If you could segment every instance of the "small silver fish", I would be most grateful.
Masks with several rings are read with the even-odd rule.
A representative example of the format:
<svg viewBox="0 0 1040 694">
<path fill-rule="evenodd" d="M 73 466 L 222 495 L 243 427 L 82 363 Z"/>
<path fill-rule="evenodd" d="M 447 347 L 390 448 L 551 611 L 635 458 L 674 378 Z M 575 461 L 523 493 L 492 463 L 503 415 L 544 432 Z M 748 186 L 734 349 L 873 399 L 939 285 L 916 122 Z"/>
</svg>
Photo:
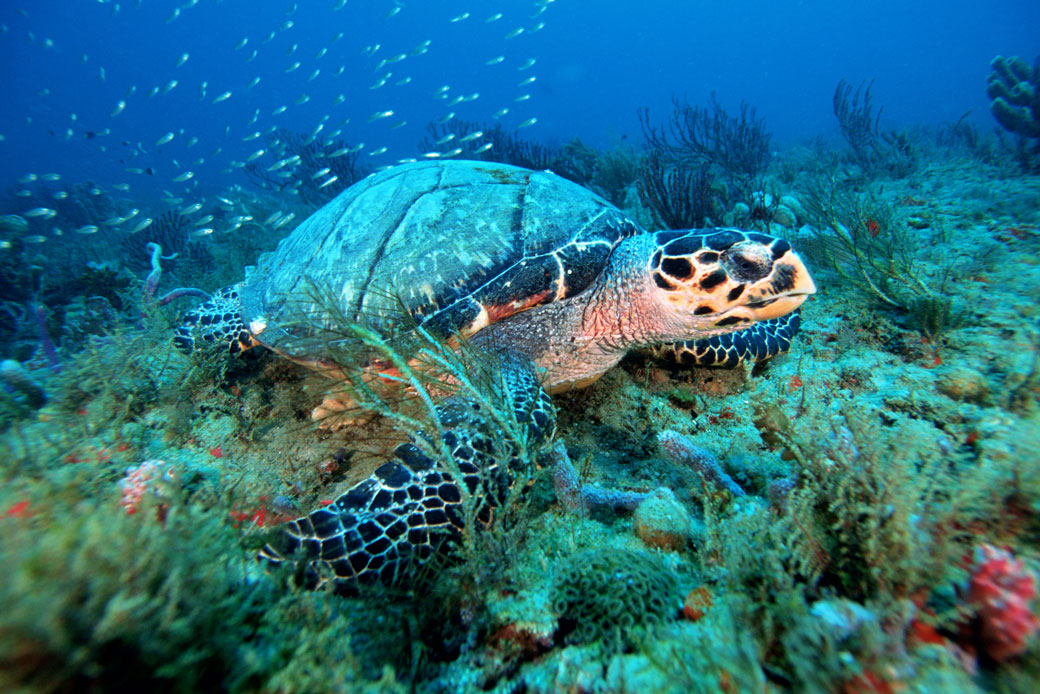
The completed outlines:
<svg viewBox="0 0 1040 694">
<path fill-rule="evenodd" d="M 532 117 L 524 121 L 517 126 L 517 129 L 531 126 L 538 122 L 536 117 Z"/>
<path fill-rule="evenodd" d="M 236 51 L 241 49 L 245 47 L 248 43 L 248 37 L 244 37 L 235 45 L 234 50 Z"/>
<path fill-rule="evenodd" d="M 73 230 L 78 234 L 87 235 L 95 233 L 99 230 L 99 227 L 95 225 L 85 225 Z"/>
<path fill-rule="evenodd" d="M 113 187 L 115 189 L 124 192 L 128 192 L 130 189 L 130 184 L 126 183 L 120 183 L 118 184 L 114 184 Z"/>
<path fill-rule="evenodd" d="M 180 214 L 185 216 L 193 214 L 199 211 L 202 207 L 202 203 L 195 203 L 183 208 L 180 212 Z"/>
<path fill-rule="evenodd" d="M 500 55 L 486 61 L 486 65 L 493 65 L 501 63 L 505 60 L 505 55 Z"/>
<path fill-rule="evenodd" d="M 395 82 L 395 86 L 402 86 L 407 84 L 411 82 L 412 80 L 412 76 L 408 76 L 404 78 Z"/>
<path fill-rule="evenodd" d="M 56 199 L 62 200 L 69 198 L 69 193 L 66 191 L 56 191 L 53 196 Z"/>
<path fill-rule="evenodd" d="M 464 136 L 460 138 L 460 142 L 467 142 L 475 140 L 480 138 L 484 135 L 482 131 L 475 131 Z"/>
<path fill-rule="evenodd" d="M 261 79 L 258 75 L 251 80 L 247 86 L 247 89 L 250 89 L 256 86 L 256 85 L 260 83 Z"/>
<path fill-rule="evenodd" d="M 26 236 L 21 239 L 23 243 L 32 244 L 36 244 L 43 243 L 47 240 L 45 236 L 39 235 L 29 235 L 31 236 Z"/>
<path fill-rule="evenodd" d="M 315 69 L 308 77 L 306 81 L 308 81 L 308 82 L 312 81 L 318 77 L 320 73 L 320 69 Z"/>
<path fill-rule="evenodd" d="M 170 142 L 174 139 L 175 135 L 171 132 L 168 132 L 160 138 L 155 142 L 155 146 L 161 146 Z"/>
<path fill-rule="evenodd" d="M 169 81 L 165 86 L 162 93 L 168 93 L 178 85 L 178 81 L 174 79 Z"/>
<path fill-rule="evenodd" d="M 332 177 L 320 185 L 318 188 L 322 189 L 330 185 L 338 180 L 338 176 L 332 176 Z"/>
<path fill-rule="evenodd" d="M 518 27 L 511 31 L 506 35 L 505 35 L 504 39 L 507 40 L 514 38 L 520 35 L 524 32 L 524 27 Z"/>
<path fill-rule="evenodd" d="M 293 72 L 301 67 L 301 61 L 296 61 L 288 67 L 285 71 L 287 73 Z"/>
<path fill-rule="evenodd" d="M 509 112 L 509 108 L 503 108 L 494 113 L 492 117 L 497 119 L 500 118 L 505 115 Z"/>
<path fill-rule="evenodd" d="M 194 175 L 192 171 L 185 171 L 185 172 L 177 176 L 173 180 L 173 182 L 183 182 L 187 181 L 193 177 Z"/>
<path fill-rule="evenodd" d="M 346 155 L 350 151 L 348 147 L 344 147 L 334 151 L 327 156 L 330 158 L 335 158 Z"/>
<path fill-rule="evenodd" d="M 368 156 L 377 156 L 383 154 L 389 150 L 384 146 L 370 152 L 369 152 Z"/>
<path fill-rule="evenodd" d="M 372 121 L 388 118 L 394 115 L 394 110 L 386 110 L 384 111 L 378 111 L 374 113 L 369 117 L 368 122 L 374 122 Z"/>
<path fill-rule="evenodd" d="M 55 182 L 60 180 L 61 178 L 60 174 L 54 173 L 47 173 L 49 174 L 44 174 L 40 176 L 40 180 L 46 181 Z"/>
<path fill-rule="evenodd" d="M 521 71 L 525 70 L 533 66 L 537 61 L 535 58 L 527 58 L 517 69 Z"/>
<path fill-rule="evenodd" d="M 451 120 L 456 116 L 455 112 L 450 112 L 443 117 L 439 121 L 440 124 L 445 124 Z"/>
<path fill-rule="evenodd" d="M 518 87 L 523 87 L 531 84 L 535 82 L 537 78 L 535 76 L 531 76 L 517 84 Z"/>
<path fill-rule="evenodd" d="M 312 180 L 319 178 L 329 173 L 331 170 L 328 166 L 314 173 L 311 177 Z"/>
<path fill-rule="evenodd" d="M 135 227 L 130 230 L 130 234 L 135 234 L 140 232 L 147 228 L 152 224 L 154 220 L 150 217 L 146 217 L 139 222 Z"/>
<path fill-rule="evenodd" d="M 44 207 L 37 207 L 39 208 L 34 208 L 22 213 L 22 216 L 28 218 L 41 217 L 45 219 L 49 219 L 57 214 L 55 210 Z"/>
<path fill-rule="evenodd" d="M 475 150 L 475 153 L 482 153 L 487 151 L 491 149 L 494 143 L 488 142 Z"/>
<path fill-rule="evenodd" d="M 176 64 L 178 68 L 184 65 L 188 60 L 190 56 L 189 53 L 186 52 L 181 55 Z"/>
<path fill-rule="evenodd" d="M 191 236 L 197 238 L 213 234 L 215 229 L 211 228 L 200 228 L 193 230 L 190 234 Z"/>
<path fill-rule="evenodd" d="M 456 138 L 456 135 L 453 133 L 449 133 L 436 141 L 435 144 L 442 145 L 447 143 Z"/>
<path fill-rule="evenodd" d="M 491 23 L 497 21 L 503 17 L 503 13 L 495 13 L 487 18 L 484 23 Z"/>
<path fill-rule="evenodd" d="M 212 103 L 215 104 L 220 103 L 230 98 L 233 92 L 230 91 L 226 91 L 214 99 Z"/>
<path fill-rule="evenodd" d="M 202 226 L 214 220 L 214 215 L 210 214 L 203 217 L 195 222 L 197 226 Z"/>
<path fill-rule="evenodd" d="M 253 153 L 247 158 L 247 162 L 251 162 L 255 161 L 260 158 L 266 153 L 266 149 L 259 149 Z"/>
<path fill-rule="evenodd" d="M 522 102 L 530 99 L 532 95 L 528 94 L 523 94 L 515 99 L 516 102 Z"/>
<path fill-rule="evenodd" d="M 461 14 L 454 17 L 449 20 L 449 22 L 454 23 L 465 20 L 470 16 L 470 12 L 465 12 Z"/>
<path fill-rule="evenodd" d="M 283 105 L 278 107 L 272 112 L 272 116 L 276 116 L 280 114 L 285 112 L 287 110 L 287 106 Z"/>
<path fill-rule="evenodd" d="M 297 98 L 294 103 L 296 105 L 301 105 L 307 103 L 311 98 L 308 94 L 304 93 Z"/>
<path fill-rule="evenodd" d="M 118 115 L 123 112 L 127 105 L 125 100 L 118 101 L 116 106 L 110 114 L 110 117 L 114 117 Z"/>
</svg>

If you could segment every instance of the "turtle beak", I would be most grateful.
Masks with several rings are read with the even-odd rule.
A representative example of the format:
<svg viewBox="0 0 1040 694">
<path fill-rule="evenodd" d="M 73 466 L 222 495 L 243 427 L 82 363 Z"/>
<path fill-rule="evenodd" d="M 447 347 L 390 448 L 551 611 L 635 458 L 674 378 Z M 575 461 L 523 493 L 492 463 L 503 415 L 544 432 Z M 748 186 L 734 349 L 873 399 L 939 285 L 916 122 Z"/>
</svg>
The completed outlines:
<svg viewBox="0 0 1040 694">
<path fill-rule="evenodd" d="M 773 286 L 777 292 L 775 296 L 764 300 L 757 305 L 753 302 L 749 306 L 753 311 L 756 320 L 762 321 L 780 317 L 789 313 L 800 307 L 808 297 L 817 291 L 816 285 L 800 257 L 791 251 L 784 256 L 775 264 Z"/>
<path fill-rule="evenodd" d="M 808 297 L 816 292 L 816 285 L 800 257 L 791 250 L 775 261 L 772 273 L 756 283 L 756 298 L 732 310 L 727 314 L 745 317 L 757 322 L 777 318 L 788 314 L 800 307 Z"/>
</svg>

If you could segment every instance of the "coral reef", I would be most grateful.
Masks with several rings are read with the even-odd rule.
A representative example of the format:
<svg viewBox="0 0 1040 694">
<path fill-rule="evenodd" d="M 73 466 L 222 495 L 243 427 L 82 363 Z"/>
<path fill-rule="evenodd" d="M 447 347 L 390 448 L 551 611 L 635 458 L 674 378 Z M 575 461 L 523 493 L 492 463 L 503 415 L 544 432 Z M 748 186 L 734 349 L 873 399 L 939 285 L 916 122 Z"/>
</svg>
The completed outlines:
<svg viewBox="0 0 1040 694">
<path fill-rule="evenodd" d="M 1018 138 L 1016 154 L 1020 164 L 1025 171 L 1040 171 L 1040 56 L 1031 67 L 1022 57 L 1015 56 L 1008 58 L 998 55 L 990 62 L 991 72 L 987 81 L 986 94 L 991 100 L 990 110 L 994 117 L 1003 128 L 1012 133 Z"/>
<path fill-rule="evenodd" d="M 18 361 L 8 359 L 0 362 L 0 382 L 6 390 L 15 395 L 27 406 L 32 409 L 40 409 L 47 401 L 47 396 L 44 390 Z"/>
<path fill-rule="evenodd" d="M 682 550 L 692 538 L 692 525 L 689 514 L 670 489 L 663 487 L 652 491 L 646 499 L 642 501 L 633 513 L 633 531 L 649 548 L 677 551 Z"/>
</svg>

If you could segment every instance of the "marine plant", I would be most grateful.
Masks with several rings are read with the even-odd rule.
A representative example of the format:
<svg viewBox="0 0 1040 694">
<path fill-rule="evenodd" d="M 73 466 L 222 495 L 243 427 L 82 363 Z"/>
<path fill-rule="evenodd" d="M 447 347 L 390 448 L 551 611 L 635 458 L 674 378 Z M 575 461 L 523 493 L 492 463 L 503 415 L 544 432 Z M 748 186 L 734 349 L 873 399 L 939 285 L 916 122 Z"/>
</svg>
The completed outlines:
<svg viewBox="0 0 1040 694">
<path fill-rule="evenodd" d="M 618 550 L 607 553 L 596 550 L 588 550 L 571 556 L 557 566 L 550 597 L 554 611 L 560 616 L 560 628 L 569 643 L 599 643 L 609 649 L 619 651 L 634 647 L 645 637 L 652 626 L 672 620 L 678 615 L 681 596 L 678 575 L 658 556 L 637 550 Z"/>
<path fill-rule="evenodd" d="M 990 63 L 991 70 L 985 92 L 991 100 L 990 109 L 994 117 L 1004 129 L 1014 134 L 1016 138 L 1016 156 L 1022 169 L 1026 171 L 1040 171 L 1040 55 L 1031 67 L 1022 57 L 1015 56 L 1008 58 L 998 55 Z"/>
<path fill-rule="evenodd" d="M 871 92 L 874 83 L 861 84 L 853 91 L 852 86 L 843 78 L 838 84 L 833 95 L 833 110 L 844 138 L 851 148 L 854 160 L 867 176 L 873 177 L 882 171 L 896 177 L 904 177 L 917 168 L 917 157 L 911 137 L 904 131 L 881 132 L 879 125 L 883 107 L 874 111 Z"/>
<path fill-rule="evenodd" d="M 741 101 L 738 116 L 726 112 L 713 93 L 710 105 L 705 107 L 692 106 L 673 96 L 673 110 L 665 126 L 656 126 L 651 123 L 648 109 L 640 110 L 639 117 L 648 149 L 659 151 L 667 162 L 696 170 L 705 165 L 712 167 L 726 185 L 724 207 L 730 207 L 736 202 L 748 200 L 753 192 L 761 189 L 761 180 L 769 164 L 771 136 L 763 120 L 758 119 L 756 109 Z"/>
<path fill-rule="evenodd" d="M 931 263 L 922 263 L 923 252 L 921 236 L 913 231 L 875 191 L 859 192 L 848 182 L 832 177 L 819 177 L 809 184 L 802 200 L 815 234 L 816 244 L 808 244 L 806 250 L 821 263 L 829 266 L 840 276 L 883 304 L 907 317 L 907 323 L 933 341 L 945 331 L 958 327 L 965 315 L 947 291 L 953 269 L 949 259 L 937 258 Z"/>
</svg>

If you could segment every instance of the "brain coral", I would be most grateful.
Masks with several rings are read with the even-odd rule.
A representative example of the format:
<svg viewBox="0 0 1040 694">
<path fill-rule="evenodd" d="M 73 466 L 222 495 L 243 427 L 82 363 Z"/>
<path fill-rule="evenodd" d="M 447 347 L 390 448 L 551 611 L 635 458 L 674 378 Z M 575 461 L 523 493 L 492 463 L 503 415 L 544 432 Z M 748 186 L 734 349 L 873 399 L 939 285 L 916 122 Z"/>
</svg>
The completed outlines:
<svg viewBox="0 0 1040 694">
<path fill-rule="evenodd" d="M 617 648 L 632 647 L 647 627 L 674 618 L 678 613 L 682 598 L 678 578 L 660 557 L 645 552 L 629 550 L 602 551 L 597 550 L 578 553 L 569 558 L 557 571 L 552 590 L 552 604 L 560 620 L 561 631 L 569 643 L 602 643 Z"/>
</svg>

